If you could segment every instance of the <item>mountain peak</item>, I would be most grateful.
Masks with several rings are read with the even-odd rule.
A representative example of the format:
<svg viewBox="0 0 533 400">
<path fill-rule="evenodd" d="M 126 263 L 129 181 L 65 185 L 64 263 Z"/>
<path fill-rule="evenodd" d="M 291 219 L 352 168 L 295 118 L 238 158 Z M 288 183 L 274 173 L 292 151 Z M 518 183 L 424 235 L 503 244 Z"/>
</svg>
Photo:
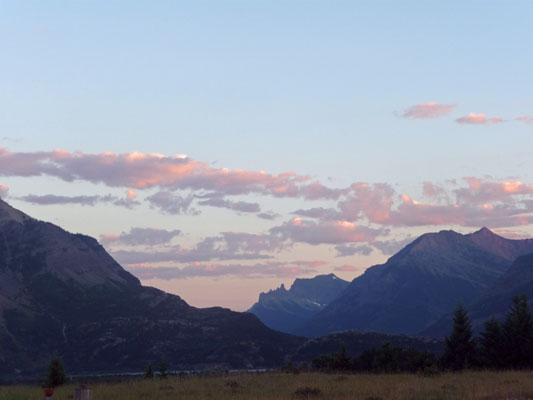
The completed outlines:
<svg viewBox="0 0 533 400">
<path fill-rule="evenodd" d="M 489 237 L 498 236 L 489 229 L 486 227 L 482 227 L 481 229 L 471 234 L 472 236 L 476 235 L 477 236 L 482 236 Z"/>
</svg>

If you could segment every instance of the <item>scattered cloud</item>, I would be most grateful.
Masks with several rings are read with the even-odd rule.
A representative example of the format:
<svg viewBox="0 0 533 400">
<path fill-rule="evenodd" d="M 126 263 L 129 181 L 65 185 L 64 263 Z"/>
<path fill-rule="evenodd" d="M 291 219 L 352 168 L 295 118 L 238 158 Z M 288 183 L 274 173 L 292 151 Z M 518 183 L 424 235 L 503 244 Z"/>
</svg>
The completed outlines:
<svg viewBox="0 0 533 400">
<path fill-rule="evenodd" d="M 276 219 L 280 217 L 280 214 L 272 212 L 273 211 L 270 211 L 266 212 L 258 213 L 257 216 L 258 217 L 262 219 L 268 220 L 272 220 Z"/>
<path fill-rule="evenodd" d="M 373 251 L 372 247 L 365 245 L 359 245 L 348 244 L 344 245 L 339 245 L 334 247 L 337 252 L 337 257 L 341 257 L 352 256 L 356 254 L 368 255 Z"/>
<path fill-rule="evenodd" d="M 24 196 L 18 197 L 18 199 L 29 203 L 40 205 L 61 205 L 72 204 L 84 206 L 94 206 L 98 204 L 106 203 L 129 208 L 140 204 L 139 202 L 131 198 L 120 198 L 116 196 L 108 194 L 103 196 L 99 195 L 87 195 L 73 196 L 53 195 L 55 194 L 37 195 L 30 194 Z"/>
<path fill-rule="evenodd" d="M 158 209 L 164 213 L 177 215 L 178 214 L 189 214 L 196 215 L 200 213 L 197 210 L 190 208 L 191 204 L 194 199 L 194 195 L 181 196 L 168 191 L 160 191 L 146 198 L 149 203 L 151 208 Z"/>
<path fill-rule="evenodd" d="M 435 102 L 429 102 L 417 104 L 412 106 L 403 113 L 402 117 L 406 118 L 421 119 L 433 119 L 445 116 L 449 114 L 458 105 L 454 104 L 442 104 Z"/>
<path fill-rule="evenodd" d="M 103 245 L 122 244 L 133 246 L 140 245 L 147 245 L 151 246 L 167 244 L 181 234 L 181 230 L 169 230 L 153 228 L 132 227 L 129 232 L 123 232 L 120 234 L 104 234 L 100 235 L 100 241 Z"/>
<path fill-rule="evenodd" d="M 366 183 L 355 183 L 351 185 L 352 193 L 339 203 L 339 207 L 342 213 L 342 217 L 349 221 L 354 221 L 364 216 L 371 222 L 380 223 L 386 222 L 389 218 L 395 192 L 393 188 L 389 184 L 383 183 L 379 183 L 371 185 Z"/>
<path fill-rule="evenodd" d="M 467 187 L 460 188 L 455 191 L 458 203 L 475 204 L 483 204 L 498 201 L 504 201 L 509 199 L 513 196 L 520 195 L 533 195 L 533 185 L 526 184 L 519 181 L 501 181 L 499 182 L 489 181 L 473 177 L 467 177 L 463 179 L 467 182 Z"/>
<path fill-rule="evenodd" d="M 317 222 L 308 220 L 304 220 L 301 218 L 294 218 L 280 226 L 275 227 L 270 230 L 271 234 L 284 240 L 288 240 L 292 242 L 298 242 L 307 243 L 312 245 L 325 244 L 337 244 L 355 242 L 373 242 L 377 236 L 387 233 L 385 229 L 375 229 L 363 226 L 357 226 L 353 223 L 348 221 L 321 221 Z"/>
<path fill-rule="evenodd" d="M 456 122 L 462 124 L 477 124 L 479 125 L 492 123 L 490 124 L 505 122 L 501 117 L 495 117 L 487 118 L 485 114 L 476 114 L 471 112 L 467 115 L 456 119 Z"/>
<path fill-rule="evenodd" d="M 183 267 L 160 267 L 143 264 L 133 265 L 128 265 L 126 268 L 141 280 L 162 279 L 168 280 L 175 279 L 185 279 L 199 277 L 213 277 L 232 276 L 247 279 L 271 277 L 288 278 L 295 278 L 317 273 L 318 271 L 313 261 L 305 265 L 301 261 L 295 262 L 268 261 L 251 265 L 243 264 L 195 263 L 189 264 Z"/>
<path fill-rule="evenodd" d="M 209 206 L 221 208 L 225 208 L 239 212 L 246 213 L 256 213 L 260 212 L 260 207 L 258 203 L 254 203 L 242 201 L 233 201 L 215 197 L 204 200 L 199 201 L 198 204 L 199 205 Z"/>
<path fill-rule="evenodd" d="M 530 124 L 533 124 L 533 116 L 520 116 L 516 118 L 516 120 L 522 122 Z"/>
<path fill-rule="evenodd" d="M 431 182 L 425 181 L 427 182 L 423 182 L 423 194 L 426 198 L 438 201 L 448 201 L 448 194 L 446 190 L 443 186 L 437 185 Z"/>
<path fill-rule="evenodd" d="M 136 264 L 166 262 L 179 262 L 183 263 L 194 262 L 202 262 L 216 260 L 242 260 L 265 259 L 273 258 L 268 254 L 263 254 L 266 252 L 272 253 L 283 249 L 286 245 L 278 238 L 271 235 L 263 234 L 255 234 L 235 232 L 223 232 L 218 236 L 208 237 L 203 239 L 192 248 L 188 249 L 182 248 L 177 245 L 158 249 L 145 251 L 135 250 L 123 250 L 111 251 L 112 255 L 121 263 L 128 264 Z"/>
<path fill-rule="evenodd" d="M 396 253 L 402 249 L 414 240 L 414 236 L 407 236 L 409 237 L 399 240 L 374 241 L 373 246 L 380 250 L 384 255 L 391 255 Z"/>
<path fill-rule="evenodd" d="M 304 217 L 321 219 L 322 220 L 331 220 L 338 219 L 342 218 L 342 217 L 339 211 L 332 208 L 316 207 L 309 209 L 301 209 L 291 212 L 293 214 Z"/>
</svg>

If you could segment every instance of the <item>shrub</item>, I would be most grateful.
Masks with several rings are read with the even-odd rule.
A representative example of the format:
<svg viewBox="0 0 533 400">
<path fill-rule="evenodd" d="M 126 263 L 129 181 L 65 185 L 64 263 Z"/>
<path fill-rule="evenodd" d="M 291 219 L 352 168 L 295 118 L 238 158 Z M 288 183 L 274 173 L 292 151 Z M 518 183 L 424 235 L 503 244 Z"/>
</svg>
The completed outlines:
<svg viewBox="0 0 533 400">
<path fill-rule="evenodd" d="M 147 379 L 152 379 L 154 376 L 154 372 L 151 364 L 148 364 L 148 365 L 145 372 L 144 378 Z"/>
<path fill-rule="evenodd" d="M 47 375 L 44 385 L 49 388 L 54 388 L 63 384 L 66 383 L 67 379 L 62 361 L 59 355 L 57 353 L 49 363 Z"/>
<path fill-rule="evenodd" d="M 295 392 L 294 391 L 294 396 L 299 398 L 308 399 L 313 397 L 317 397 L 321 395 L 321 391 L 319 388 L 306 386 L 307 387 L 303 387 L 297 388 Z"/>
</svg>

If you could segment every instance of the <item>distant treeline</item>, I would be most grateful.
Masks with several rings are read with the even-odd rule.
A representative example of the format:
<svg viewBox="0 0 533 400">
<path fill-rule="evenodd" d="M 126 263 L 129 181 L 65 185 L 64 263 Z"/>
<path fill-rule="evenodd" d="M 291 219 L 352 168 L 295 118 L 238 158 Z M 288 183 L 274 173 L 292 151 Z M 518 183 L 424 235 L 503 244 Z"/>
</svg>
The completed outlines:
<svg viewBox="0 0 533 400">
<path fill-rule="evenodd" d="M 446 338 L 444 354 L 439 359 L 435 354 L 413 348 L 408 349 L 396 347 L 386 344 L 378 349 L 370 349 L 355 357 L 348 357 L 346 347 L 342 344 L 338 353 L 323 355 L 313 360 L 311 366 L 313 370 L 325 372 L 343 371 L 364 372 L 424 372 L 431 373 L 443 370 L 482 369 L 533 369 L 533 318 L 528 306 L 526 295 L 515 296 L 504 320 L 500 322 L 494 317 L 484 323 L 484 328 L 478 337 L 473 337 L 471 322 L 465 309 L 460 303 L 454 313 L 454 325 L 451 334 Z"/>
</svg>

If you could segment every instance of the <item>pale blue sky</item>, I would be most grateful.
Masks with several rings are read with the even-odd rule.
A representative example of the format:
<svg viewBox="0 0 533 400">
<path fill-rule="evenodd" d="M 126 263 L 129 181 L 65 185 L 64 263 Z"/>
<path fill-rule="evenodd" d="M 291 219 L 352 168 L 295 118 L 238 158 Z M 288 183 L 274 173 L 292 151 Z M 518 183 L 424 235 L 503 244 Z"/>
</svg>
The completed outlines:
<svg viewBox="0 0 533 400">
<path fill-rule="evenodd" d="M 533 183 L 532 125 L 514 120 L 519 116 L 533 116 L 533 58 L 532 1 L 132 1 L 0 1 L 0 139 L 0 146 L 15 152 L 45 152 L 56 148 L 87 153 L 155 152 L 169 156 L 179 152 L 213 167 L 277 173 L 288 171 L 313 176 L 330 187 L 345 187 L 354 182 L 384 182 L 416 199 L 422 194 L 422 181 L 439 183 L 468 176 Z M 281 215 L 277 222 L 267 221 L 216 208 L 202 211 L 202 215 L 170 216 L 157 213 L 143 204 L 131 211 L 112 206 L 37 206 L 19 200 L 25 194 L 87 195 L 125 192 L 82 180 L 69 183 L 48 177 L 0 176 L 0 182 L 8 186 L 11 202 L 44 219 L 51 219 L 70 229 L 96 235 L 126 231 L 133 226 L 153 226 L 172 230 L 178 224 L 192 242 L 228 229 L 251 232 L 266 231 L 292 217 L 291 210 L 336 205 L 331 201 L 306 202 L 253 195 L 238 200 L 257 201 L 264 212 L 271 210 Z M 410 106 L 431 101 L 457 105 L 450 114 L 434 119 L 409 119 L 400 117 Z M 499 124 L 465 125 L 454 121 L 472 112 L 506 120 Z M 342 263 L 364 265 L 385 258 L 379 254 L 371 258 L 360 256 Z M 429 230 L 435 227 L 411 228 L 394 226 L 391 234 Z M 243 308 L 221 298 L 218 303 Z M 180 293 L 180 281 L 173 281 L 176 293 Z M 331 245 L 322 256 L 331 259 Z"/>
</svg>

